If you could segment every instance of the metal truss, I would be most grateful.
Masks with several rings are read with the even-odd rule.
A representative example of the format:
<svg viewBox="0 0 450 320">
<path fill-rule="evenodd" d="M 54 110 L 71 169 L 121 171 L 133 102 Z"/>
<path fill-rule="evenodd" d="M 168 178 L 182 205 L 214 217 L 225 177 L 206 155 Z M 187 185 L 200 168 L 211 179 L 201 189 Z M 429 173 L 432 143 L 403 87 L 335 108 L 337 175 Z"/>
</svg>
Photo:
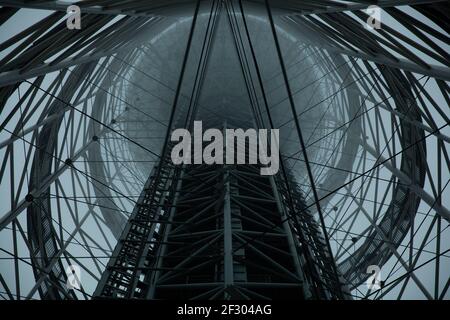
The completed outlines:
<svg viewBox="0 0 450 320">
<path fill-rule="evenodd" d="M 318 299 L 448 299 L 450 283 L 450 204 L 447 198 L 450 170 L 448 146 L 450 139 L 450 74 L 448 1 L 373 1 L 382 10 L 381 29 L 367 29 L 365 8 L 373 2 L 339 1 L 96 1 L 81 2 L 83 29 L 69 33 L 65 19 L 66 4 L 60 1 L 0 1 L 0 195 L 0 299 L 89 299 L 93 297 L 221 299 L 274 298 L 269 288 L 276 288 L 279 295 Z M 251 166 L 203 166 L 175 167 L 168 162 L 170 152 L 169 133 L 176 127 L 189 127 L 196 118 L 214 127 L 223 127 L 224 119 L 234 127 L 280 128 L 282 165 L 277 177 L 262 179 Z M 231 96 L 216 69 L 218 39 L 231 44 L 243 90 L 232 97 L 243 105 L 212 108 L 204 93 L 212 91 Z M 75 264 L 82 268 L 81 289 L 68 290 L 66 267 Z M 381 289 L 369 289 L 366 284 L 370 264 L 381 267 Z M 34 18 L 5 33 L 28 13 Z"/>
<path fill-rule="evenodd" d="M 294 193 L 297 200 L 292 210 L 304 213 L 291 221 L 282 221 L 286 217 L 293 214 L 280 199 L 284 197 L 273 178 L 260 176 L 258 166 L 222 166 L 192 165 L 181 169 L 168 163 L 170 158 L 161 164 L 163 173 L 158 177 L 151 175 L 139 202 L 105 271 L 95 293 L 96 298 L 166 299 L 174 298 L 183 299 L 290 299 L 294 297 L 301 299 L 326 299 L 342 297 L 342 284 L 335 282 L 329 258 L 323 255 L 325 245 L 317 223 L 304 207 L 299 193 Z"/>
</svg>

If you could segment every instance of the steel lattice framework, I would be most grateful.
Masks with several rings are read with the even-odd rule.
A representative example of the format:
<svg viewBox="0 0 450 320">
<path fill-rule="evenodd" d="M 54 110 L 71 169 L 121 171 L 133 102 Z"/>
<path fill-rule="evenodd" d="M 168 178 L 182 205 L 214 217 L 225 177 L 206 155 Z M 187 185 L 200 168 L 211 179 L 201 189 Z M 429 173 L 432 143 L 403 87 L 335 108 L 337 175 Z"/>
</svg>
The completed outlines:
<svg viewBox="0 0 450 320">
<path fill-rule="evenodd" d="M 0 298 L 5 299 L 90 299 L 94 297 L 217 299 L 263 299 L 281 297 L 305 299 L 448 299 L 450 295 L 450 203 L 447 196 L 450 179 L 450 138 L 450 45 L 449 2 L 436 0 L 358 1 L 248 1 L 232 0 L 124 1 L 94 0 L 80 1 L 82 29 L 69 31 L 66 26 L 67 1 L 0 1 L 0 194 Z M 170 132 L 177 127 L 190 128 L 194 119 L 203 121 L 208 127 L 279 128 L 281 135 L 281 169 L 275 177 L 260 177 L 255 166 L 173 166 L 170 161 Z M 66 267 L 75 264 L 82 268 L 82 288 L 68 291 Z M 371 290 L 366 285 L 368 265 L 381 266 L 382 288 Z M 381 9 L 381 29 L 368 29 L 366 7 L 374 3 Z"/>
</svg>

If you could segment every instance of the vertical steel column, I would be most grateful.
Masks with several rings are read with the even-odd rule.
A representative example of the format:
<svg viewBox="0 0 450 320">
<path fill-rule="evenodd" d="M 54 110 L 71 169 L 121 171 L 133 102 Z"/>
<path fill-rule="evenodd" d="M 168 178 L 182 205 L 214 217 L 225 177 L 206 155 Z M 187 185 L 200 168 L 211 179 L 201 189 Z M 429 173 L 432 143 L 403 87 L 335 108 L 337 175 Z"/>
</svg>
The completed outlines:
<svg viewBox="0 0 450 320">
<path fill-rule="evenodd" d="M 233 258 L 233 247 L 232 232 L 233 234 L 232 226 L 231 207 L 230 184 L 230 178 L 228 170 L 228 166 L 225 166 L 225 170 L 223 178 L 224 186 L 224 193 L 223 214 L 224 244 L 223 248 L 224 252 L 224 284 L 225 288 L 232 286 L 234 283 Z"/>
</svg>

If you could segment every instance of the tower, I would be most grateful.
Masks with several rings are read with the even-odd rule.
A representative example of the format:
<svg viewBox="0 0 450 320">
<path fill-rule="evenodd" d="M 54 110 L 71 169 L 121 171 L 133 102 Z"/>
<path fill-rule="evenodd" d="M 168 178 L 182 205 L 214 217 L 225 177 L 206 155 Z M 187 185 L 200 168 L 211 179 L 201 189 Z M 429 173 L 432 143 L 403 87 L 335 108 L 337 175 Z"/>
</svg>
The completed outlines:
<svg viewBox="0 0 450 320">
<path fill-rule="evenodd" d="M 412 298 L 447 299 L 449 294 L 448 227 L 450 205 L 444 196 L 449 180 L 449 73 L 447 1 L 378 1 L 378 8 L 355 2 L 231 1 L 184 1 L 162 6 L 156 3 L 101 1 L 81 3 L 81 30 L 66 28 L 66 5 L 57 1 L 38 2 L 0 1 L 1 42 L 0 47 L 0 158 L 0 194 L 4 195 L 0 208 L 0 296 L 6 299 L 89 299 L 94 298 L 181 299 L 287 299 Z M 178 128 L 192 129 L 193 121 L 202 121 L 206 129 L 280 129 L 280 169 L 275 176 L 260 176 L 261 164 L 174 165 L 171 160 L 171 133 Z M 80 286 L 71 287 L 73 265 L 80 268 Z M 380 28 L 372 23 L 379 16 Z"/>
</svg>

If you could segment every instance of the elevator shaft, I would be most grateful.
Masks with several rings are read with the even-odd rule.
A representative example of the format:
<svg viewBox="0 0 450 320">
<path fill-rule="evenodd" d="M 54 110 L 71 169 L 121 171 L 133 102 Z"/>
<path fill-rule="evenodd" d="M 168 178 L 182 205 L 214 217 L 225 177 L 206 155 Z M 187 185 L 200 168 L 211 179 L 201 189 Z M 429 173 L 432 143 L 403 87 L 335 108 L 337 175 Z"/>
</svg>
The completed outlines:
<svg viewBox="0 0 450 320">
<path fill-rule="evenodd" d="M 292 196 L 295 200 L 293 204 L 288 203 L 284 183 L 276 176 L 261 176 L 259 165 L 191 165 L 175 166 L 168 156 L 160 162 L 159 176 L 150 176 L 146 185 L 108 264 L 95 293 L 96 298 L 177 299 L 323 299 L 338 298 L 342 296 L 341 284 L 336 282 L 330 263 L 334 263 L 327 253 L 317 222 L 307 209 L 298 190 L 291 187 Z M 157 167 L 152 172 L 158 172 Z"/>
</svg>

